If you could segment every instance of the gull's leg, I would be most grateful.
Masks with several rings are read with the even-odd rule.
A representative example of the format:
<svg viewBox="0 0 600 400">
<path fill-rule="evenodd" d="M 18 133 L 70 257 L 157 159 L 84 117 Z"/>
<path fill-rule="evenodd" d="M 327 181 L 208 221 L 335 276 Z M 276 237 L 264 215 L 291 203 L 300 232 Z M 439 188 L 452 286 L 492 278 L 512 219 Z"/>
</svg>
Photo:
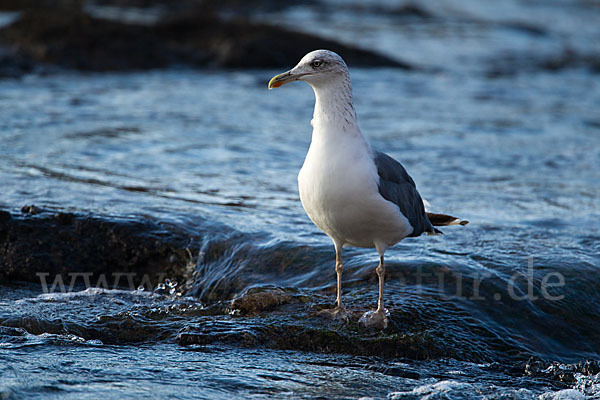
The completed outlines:
<svg viewBox="0 0 600 400">
<path fill-rule="evenodd" d="M 373 311 L 369 311 L 364 314 L 361 318 L 359 322 L 368 327 L 373 327 L 381 329 L 385 329 L 388 325 L 388 321 L 384 307 L 383 290 L 384 286 L 385 268 L 384 258 L 383 254 L 380 254 L 380 262 L 376 269 L 378 277 L 379 284 L 379 288 L 378 305 L 377 310 Z"/>
<path fill-rule="evenodd" d="M 337 277 L 337 289 L 336 306 L 332 309 L 325 309 L 318 312 L 318 315 L 328 317 L 334 319 L 341 319 L 345 320 L 349 319 L 349 314 L 346 310 L 342 303 L 341 297 L 342 289 L 342 274 L 343 270 L 342 255 L 342 245 L 335 243 L 336 257 L 336 262 L 335 269 Z"/>
<path fill-rule="evenodd" d="M 336 264 L 335 269 L 337 277 L 337 292 L 336 305 L 336 309 L 344 309 L 341 298 L 342 286 L 342 278 L 343 266 L 341 252 L 341 248 L 336 247 Z"/>
<path fill-rule="evenodd" d="M 384 304 L 383 295 L 385 272 L 384 258 L 382 254 L 380 257 L 380 262 L 376 270 L 379 280 L 379 286 L 378 307 L 376 313 L 384 314 L 385 313 L 383 305 Z"/>
</svg>

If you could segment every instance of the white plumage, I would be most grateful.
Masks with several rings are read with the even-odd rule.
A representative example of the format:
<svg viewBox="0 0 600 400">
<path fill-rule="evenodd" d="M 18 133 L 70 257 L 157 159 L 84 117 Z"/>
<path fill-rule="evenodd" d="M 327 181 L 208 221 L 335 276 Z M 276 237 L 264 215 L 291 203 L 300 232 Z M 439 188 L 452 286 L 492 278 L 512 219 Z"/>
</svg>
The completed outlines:
<svg viewBox="0 0 600 400">
<path fill-rule="evenodd" d="M 344 93 L 338 96 L 329 93 L 333 88 L 327 85 L 322 87 L 315 86 L 316 103 L 313 121 L 312 141 L 304 163 L 298 177 L 300 197 L 304 208 L 311 220 L 333 240 L 337 247 L 348 245 L 369 248 L 376 247 L 381 254 L 388 247 L 398 242 L 413 231 L 407 219 L 394 204 L 384 199 L 378 189 L 379 178 L 370 147 L 359 129 L 353 109 L 349 110 L 348 105 L 339 103 L 351 97 L 351 93 Z"/>
<path fill-rule="evenodd" d="M 316 100 L 312 123 L 313 129 L 311 144 L 298 178 L 300 197 L 303 207 L 312 221 L 333 240 L 336 251 L 337 295 L 336 308 L 320 312 L 335 318 L 349 318 L 341 300 L 341 280 L 343 267 L 341 255 L 342 247 L 346 245 L 368 248 L 376 248 L 380 256 L 380 263 L 376 270 L 379 277 L 379 298 L 377 310 L 365 313 L 361 320 L 366 326 L 387 327 L 386 311 L 383 306 L 384 256 L 385 250 L 410 235 L 417 236 L 424 232 L 431 233 L 438 232 L 430 222 L 414 182 L 399 163 L 383 153 L 373 152 L 362 134 L 358 124 L 353 104 L 350 77 L 346 64 L 337 54 L 326 50 L 318 50 L 307 54 L 294 68 L 273 78 L 269 83 L 269 89 L 297 80 L 305 81 L 313 88 Z M 453 222 L 458 221 L 452 217 L 439 215 Z"/>
</svg>

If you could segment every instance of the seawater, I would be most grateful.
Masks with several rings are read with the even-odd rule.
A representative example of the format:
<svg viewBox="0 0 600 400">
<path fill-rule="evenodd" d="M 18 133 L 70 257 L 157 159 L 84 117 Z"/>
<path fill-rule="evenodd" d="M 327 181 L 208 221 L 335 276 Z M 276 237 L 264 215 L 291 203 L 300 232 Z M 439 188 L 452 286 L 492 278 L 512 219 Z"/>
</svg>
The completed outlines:
<svg viewBox="0 0 600 400">
<path fill-rule="evenodd" d="M 279 288 L 299 299 L 290 309 L 332 302 L 334 280 L 332 243 L 306 218 L 298 199 L 296 177 L 310 141 L 313 94 L 309 87 L 296 83 L 268 93 L 265 85 L 276 70 L 237 71 L 181 70 L 100 74 L 62 73 L 0 81 L 0 205 L 15 213 L 24 204 L 100 215 L 110 218 L 152 218 L 193 231 L 205 232 L 206 245 L 226 249 L 197 267 L 203 270 L 189 291 L 180 295 L 131 290 L 75 287 L 72 293 L 44 293 L 42 285 L 13 283 L 0 287 L 0 398 L 178 397 L 183 398 L 263 397 L 282 398 L 567 398 L 598 397 L 599 375 L 578 375 L 567 383 L 524 374 L 521 366 L 531 357 L 563 365 L 598 359 L 600 344 L 599 246 L 600 132 L 598 73 L 582 64 L 554 71 L 539 67 L 534 61 L 562 51 L 560 42 L 584 54 L 597 52 L 598 28 L 581 22 L 598 15 L 598 8 L 583 2 L 504 2 L 497 12 L 468 1 L 463 12 L 444 1 L 444 12 L 427 21 L 394 19 L 391 15 L 373 13 L 363 18 L 352 7 L 339 10 L 342 24 L 319 24 L 319 10 L 307 5 L 278 15 L 281 23 L 290 25 L 309 16 L 303 27 L 405 58 L 424 67 L 416 72 L 387 69 L 351 69 L 359 124 L 373 147 L 401 160 L 434 210 L 471 220 L 469 226 L 445 228 L 443 236 L 408 239 L 387 252 L 386 300 L 396 327 L 438 344 L 431 359 L 375 357 L 252 346 L 249 337 L 260 336 L 267 322 L 276 327 L 294 317 L 275 312 L 262 319 L 237 316 L 227 307 L 231 299 L 248 288 Z M 376 287 L 372 272 L 378 260 L 373 250 L 346 249 L 344 295 L 350 307 L 364 311 L 376 303 Z M 190 327 L 206 329 L 207 335 L 247 339 L 183 346 L 176 339 Z M 544 28 L 538 35 L 524 23 Z M 506 64 L 510 73 L 497 73 Z"/>
</svg>

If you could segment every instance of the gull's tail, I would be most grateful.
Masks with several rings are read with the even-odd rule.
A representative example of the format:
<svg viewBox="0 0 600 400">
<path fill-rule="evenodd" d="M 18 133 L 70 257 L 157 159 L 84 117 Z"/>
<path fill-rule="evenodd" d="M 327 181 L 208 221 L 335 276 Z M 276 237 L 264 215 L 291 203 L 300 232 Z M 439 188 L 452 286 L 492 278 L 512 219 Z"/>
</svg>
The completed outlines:
<svg viewBox="0 0 600 400">
<path fill-rule="evenodd" d="M 464 225 L 468 224 L 470 222 L 466 220 L 461 220 L 458 218 L 449 215 L 433 213 L 426 212 L 428 218 L 432 226 Z M 432 232 L 426 232 L 430 235 L 444 234 L 443 232 L 435 228 L 434 227 Z"/>
<path fill-rule="evenodd" d="M 460 225 L 465 225 L 470 222 L 466 220 L 461 220 L 458 218 L 449 215 L 433 213 L 426 212 L 428 217 L 433 226 L 437 226 Z"/>
</svg>

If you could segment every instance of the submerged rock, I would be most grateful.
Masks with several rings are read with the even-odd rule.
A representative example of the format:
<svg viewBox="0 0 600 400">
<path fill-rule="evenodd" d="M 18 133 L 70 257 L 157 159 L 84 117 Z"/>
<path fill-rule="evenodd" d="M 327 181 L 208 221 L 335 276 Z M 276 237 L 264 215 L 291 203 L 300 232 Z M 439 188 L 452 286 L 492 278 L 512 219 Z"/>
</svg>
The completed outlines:
<svg viewBox="0 0 600 400">
<path fill-rule="evenodd" d="M 474 348 L 470 351 L 462 349 L 432 330 L 428 331 L 415 326 L 402 326 L 393 324 L 384 331 L 362 327 L 355 318 L 348 322 L 333 322 L 327 319 L 315 316 L 311 306 L 297 304 L 280 307 L 277 311 L 253 317 L 240 317 L 227 321 L 213 320 L 209 323 L 191 324 L 179 333 L 176 340 L 182 346 L 222 343 L 247 347 L 264 346 L 275 349 L 308 351 L 322 353 L 337 353 L 361 356 L 396 357 L 415 359 L 426 359 L 442 357 L 451 357 L 473 361 L 490 361 L 480 349 Z"/>
<path fill-rule="evenodd" d="M 251 68 L 291 67 L 306 53 L 317 48 L 327 48 L 342 54 L 351 66 L 384 66 L 411 69 L 410 65 L 370 51 L 359 49 L 330 40 L 273 26 L 251 22 L 243 17 L 224 21 L 218 16 L 216 10 L 208 6 L 201 6 L 190 12 L 170 17 L 154 25 L 139 25 L 92 17 L 77 7 L 38 9 L 26 9 L 18 20 L 0 30 L 0 45 L 12 50 L 5 53 L 16 58 L 77 70 L 98 71 L 142 70 L 179 65 L 202 67 Z M 24 72 L 32 68 L 27 63 Z"/>
</svg>

